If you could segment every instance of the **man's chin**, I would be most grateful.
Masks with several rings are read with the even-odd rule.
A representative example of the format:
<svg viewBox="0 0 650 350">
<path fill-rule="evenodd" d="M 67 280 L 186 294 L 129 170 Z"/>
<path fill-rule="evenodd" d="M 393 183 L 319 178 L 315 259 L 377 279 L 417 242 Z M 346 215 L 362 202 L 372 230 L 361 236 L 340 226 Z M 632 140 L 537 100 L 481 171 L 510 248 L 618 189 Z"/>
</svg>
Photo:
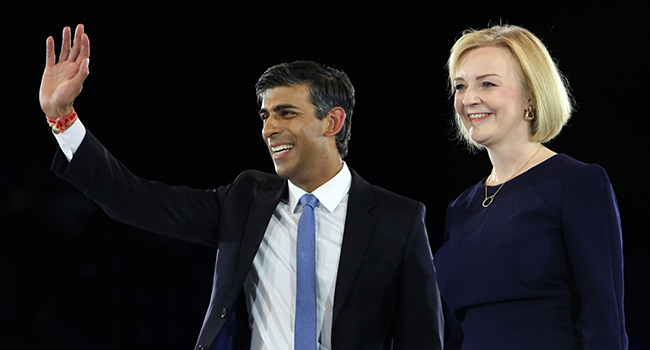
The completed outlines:
<svg viewBox="0 0 650 350">
<path fill-rule="evenodd" d="M 278 167 L 280 166 L 275 165 L 275 170 L 277 175 L 282 178 L 285 179 L 289 179 L 289 171 L 283 167 Z"/>
</svg>

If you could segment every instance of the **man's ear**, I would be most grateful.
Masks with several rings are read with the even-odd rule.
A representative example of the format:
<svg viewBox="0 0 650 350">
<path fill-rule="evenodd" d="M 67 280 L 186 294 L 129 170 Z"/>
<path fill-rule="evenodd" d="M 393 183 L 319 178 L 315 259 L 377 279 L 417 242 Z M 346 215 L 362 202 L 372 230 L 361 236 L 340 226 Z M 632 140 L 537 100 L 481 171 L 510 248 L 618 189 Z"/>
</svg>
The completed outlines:
<svg viewBox="0 0 650 350">
<path fill-rule="evenodd" d="M 333 107 L 328 113 L 325 118 L 327 122 L 325 131 L 324 136 L 333 136 L 337 134 L 343 127 L 345 121 L 346 115 L 345 110 L 340 107 Z"/>
</svg>

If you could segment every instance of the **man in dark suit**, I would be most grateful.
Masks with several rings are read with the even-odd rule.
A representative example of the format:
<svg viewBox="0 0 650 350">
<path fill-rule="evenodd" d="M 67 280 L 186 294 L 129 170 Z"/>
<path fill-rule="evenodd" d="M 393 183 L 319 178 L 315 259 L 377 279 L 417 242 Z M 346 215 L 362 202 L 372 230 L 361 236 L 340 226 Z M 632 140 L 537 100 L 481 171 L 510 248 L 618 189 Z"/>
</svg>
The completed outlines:
<svg viewBox="0 0 650 350">
<path fill-rule="evenodd" d="M 69 27 L 65 29 L 59 62 L 55 63 L 53 38 L 47 40 L 47 60 L 39 98 L 60 146 L 52 167 L 55 172 L 96 202 L 114 219 L 151 231 L 219 248 L 212 296 L 196 349 L 441 349 L 442 319 L 433 263 L 425 226 L 423 204 L 368 184 L 343 162 L 350 136 L 350 122 L 354 105 L 354 89 L 345 73 L 313 62 L 300 61 L 276 65 L 265 72 L 256 85 L 263 125 L 262 132 L 278 176 L 250 170 L 244 172 L 230 184 L 211 191 L 169 186 L 137 177 L 111 155 L 77 118 L 72 105 L 88 72 L 89 41 L 80 24 L 72 41 Z M 312 250 L 307 256 L 300 242 L 304 240 L 302 215 L 312 217 Z M 315 310 L 302 315 L 306 288 L 311 288 Z M 296 260 L 312 262 L 312 280 L 304 278 L 305 267 Z M 313 321 L 313 332 L 300 329 Z M 303 197 L 314 197 L 315 203 L 303 202 Z"/>
</svg>

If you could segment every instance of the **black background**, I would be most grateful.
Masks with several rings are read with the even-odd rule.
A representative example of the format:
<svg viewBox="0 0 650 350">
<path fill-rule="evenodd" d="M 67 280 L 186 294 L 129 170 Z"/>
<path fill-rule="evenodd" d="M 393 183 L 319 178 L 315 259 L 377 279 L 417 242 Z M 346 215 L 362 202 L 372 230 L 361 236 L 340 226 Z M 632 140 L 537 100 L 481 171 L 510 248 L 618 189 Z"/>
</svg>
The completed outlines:
<svg viewBox="0 0 650 350">
<path fill-rule="evenodd" d="M 462 30 L 500 22 L 523 25 L 542 39 L 569 80 L 578 109 L 560 136 L 548 145 L 551 149 L 606 168 L 618 197 L 624 236 L 627 326 L 631 349 L 650 349 L 648 292 L 647 223 L 648 179 L 648 102 L 650 95 L 647 54 L 649 28 L 644 10 L 618 2 L 605 5 L 566 1 L 562 6 L 524 2 L 510 4 L 474 3 L 356 5 L 352 3 L 297 4 L 241 2 L 237 4 L 194 5 L 190 2 L 154 6 L 97 4 L 20 6 L 20 10 L 3 11 L 2 94 L 4 117 L 0 242 L 0 348 L 133 349 L 144 346 L 157 349 L 190 349 L 195 343 L 209 300 L 215 250 L 166 238 L 114 223 L 93 203 L 50 172 L 49 167 L 56 145 L 38 104 L 38 89 L 45 58 L 45 39 L 52 34 L 59 49 L 62 27 L 84 23 L 91 40 L 91 73 L 75 105 L 85 125 L 134 173 L 146 178 L 209 189 L 231 182 L 243 169 L 274 170 L 262 139 L 253 85 L 266 68 L 277 63 L 302 59 L 313 60 L 347 71 L 358 93 L 347 163 L 370 182 L 426 203 L 427 223 L 433 251 L 440 246 L 446 204 L 491 171 L 486 153 L 471 155 L 451 135 L 452 102 L 447 93 L 445 65 L 448 51 Z"/>
</svg>

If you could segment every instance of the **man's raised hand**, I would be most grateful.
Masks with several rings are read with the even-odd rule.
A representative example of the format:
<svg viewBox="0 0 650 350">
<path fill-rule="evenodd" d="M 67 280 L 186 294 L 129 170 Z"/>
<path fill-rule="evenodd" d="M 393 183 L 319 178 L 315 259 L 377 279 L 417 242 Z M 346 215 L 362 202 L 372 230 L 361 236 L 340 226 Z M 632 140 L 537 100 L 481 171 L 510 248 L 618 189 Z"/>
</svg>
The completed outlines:
<svg viewBox="0 0 650 350">
<path fill-rule="evenodd" d="M 90 49 L 89 38 L 84 32 L 84 26 L 80 23 L 75 30 L 75 39 L 71 43 L 71 31 L 69 27 L 65 27 L 63 31 L 63 40 L 58 62 L 56 62 L 54 40 L 51 36 L 47 38 L 46 49 L 46 64 L 42 79 L 39 97 L 42 110 L 51 118 L 70 115 L 74 100 L 81 92 L 83 83 L 89 73 L 89 61 Z"/>
</svg>

